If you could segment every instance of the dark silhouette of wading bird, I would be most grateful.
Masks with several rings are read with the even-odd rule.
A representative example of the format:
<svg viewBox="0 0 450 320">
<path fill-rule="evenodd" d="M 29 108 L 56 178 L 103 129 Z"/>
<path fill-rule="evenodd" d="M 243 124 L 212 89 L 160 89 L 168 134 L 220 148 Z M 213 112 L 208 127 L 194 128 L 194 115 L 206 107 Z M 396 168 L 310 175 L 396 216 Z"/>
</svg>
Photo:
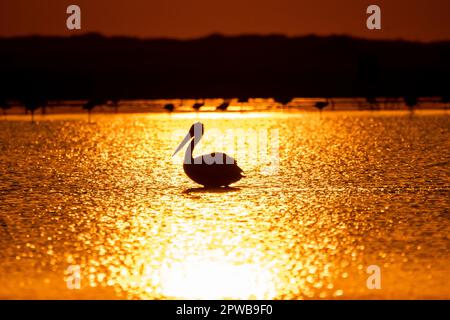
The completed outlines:
<svg viewBox="0 0 450 320">
<path fill-rule="evenodd" d="M 226 101 L 220 104 L 220 105 L 216 107 L 216 110 L 222 111 L 226 111 L 228 108 L 230 104 L 230 103 Z"/>
<path fill-rule="evenodd" d="M 321 110 L 328 106 L 329 104 L 328 98 L 326 101 L 319 101 L 315 103 L 315 107 L 320 110 Z"/>
<path fill-rule="evenodd" d="M 189 178 L 195 182 L 208 188 L 227 187 L 231 184 L 237 182 L 244 176 L 242 175 L 243 171 L 237 164 L 234 158 L 223 153 L 215 152 L 193 158 L 193 151 L 196 145 L 198 144 L 204 133 L 204 125 L 198 121 L 192 125 L 188 133 L 174 152 L 173 156 L 176 154 L 189 142 L 191 143 L 186 150 L 184 160 L 183 167 L 184 171 Z"/>
<path fill-rule="evenodd" d="M 173 112 L 175 109 L 175 107 L 173 103 L 167 103 L 166 105 L 165 103 L 164 109 L 168 111 L 169 112 Z"/>
<path fill-rule="evenodd" d="M 24 103 L 25 111 L 26 113 L 30 112 L 31 114 L 31 122 L 34 123 L 34 117 L 35 111 L 39 109 L 40 107 L 45 108 L 46 104 L 46 102 L 44 99 L 34 98 L 28 98 L 26 99 L 25 99 L 23 103 Z"/>
<path fill-rule="evenodd" d="M 284 106 L 286 106 L 290 103 L 292 102 L 293 98 L 289 96 L 280 96 L 278 97 L 274 97 L 274 101 L 277 103 L 279 103 Z"/>
<path fill-rule="evenodd" d="M 315 108 L 317 108 L 320 112 L 321 114 L 322 112 L 322 110 L 329 105 L 329 100 L 327 97 L 325 101 L 318 101 L 314 104 Z"/>
<path fill-rule="evenodd" d="M 34 123 L 34 115 L 35 111 L 39 108 L 39 106 L 36 101 L 32 100 L 30 100 L 25 102 L 25 108 L 26 112 L 30 112 L 31 114 L 31 122 Z"/>
<path fill-rule="evenodd" d="M 415 107 L 418 105 L 418 98 L 415 96 L 405 96 L 404 99 L 405 104 L 411 113 L 414 112 Z"/>
<path fill-rule="evenodd" d="M 195 104 L 194 102 L 193 108 L 195 111 L 199 111 L 201 107 L 202 107 L 206 104 L 203 102 L 196 102 Z"/>
<path fill-rule="evenodd" d="M 83 105 L 83 109 L 88 111 L 88 121 L 90 124 L 91 120 L 91 115 L 92 111 L 96 106 L 101 105 L 105 103 L 105 101 L 100 99 L 92 99 L 87 102 L 87 103 Z"/>
</svg>

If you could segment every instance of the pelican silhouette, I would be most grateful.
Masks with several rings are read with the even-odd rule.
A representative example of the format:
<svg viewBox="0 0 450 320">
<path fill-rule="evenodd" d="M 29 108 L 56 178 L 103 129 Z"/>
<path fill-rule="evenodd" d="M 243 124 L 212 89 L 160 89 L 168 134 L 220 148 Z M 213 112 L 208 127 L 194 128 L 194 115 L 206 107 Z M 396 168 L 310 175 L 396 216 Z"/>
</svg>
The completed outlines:
<svg viewBox="0 0 450 320">
<path fill-rule="evenodd" d="M 240 180 L 243 176 L 242 174 L 243 170 L 238 166 L 234 158 L 223 153 L 215 152 L 193 158 L 193 150 L 204 134 L 204 125 L 198 121 L 192 125 L 188 133 L 172 155 L 175 156 L 190 140 L 190 144 L 186 150 L 183 166 L 184 171 L 189 178 L 195 182 L 208 188 L 225 187 Z"/>
</svg>

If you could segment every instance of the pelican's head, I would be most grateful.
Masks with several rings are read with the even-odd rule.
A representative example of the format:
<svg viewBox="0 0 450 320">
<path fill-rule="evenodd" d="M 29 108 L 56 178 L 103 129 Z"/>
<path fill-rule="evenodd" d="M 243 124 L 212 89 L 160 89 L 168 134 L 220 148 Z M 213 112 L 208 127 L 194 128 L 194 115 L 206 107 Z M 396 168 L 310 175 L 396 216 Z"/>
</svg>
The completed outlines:
<svg viewBox="0 0 450 320">
<path fill-rule="evenodd" d="M 192 137 L 201 137 L 204 133 L 204 124 L 200 122 L 195 122 L 191 127 L 189 131 L 189 133 L 191 136 Z"/>
<path fill-rule="evenodd" d="M 203 123 L 199 122 L 195 122 L 191 127 L 188 133 L 180 144 L 177 148 L 172 156 L 175 156 L 189 141 L 193 138 L 199 139 L 203 136 L 204 132 L 204 127 Z"/>
</svg>

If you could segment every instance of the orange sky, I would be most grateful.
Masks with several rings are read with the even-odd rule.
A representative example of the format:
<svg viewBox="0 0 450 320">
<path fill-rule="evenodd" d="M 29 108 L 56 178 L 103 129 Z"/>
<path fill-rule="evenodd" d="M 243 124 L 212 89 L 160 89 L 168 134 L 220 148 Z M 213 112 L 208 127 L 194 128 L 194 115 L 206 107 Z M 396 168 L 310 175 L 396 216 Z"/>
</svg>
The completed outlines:
<svg viewBox="0 0 450 320">
<path fill-rule="evenodd" d="M 66 7 L 70 4 L 78 4 L 82 10 L 82 32 L 98 32 L 108 35 L 125 35 L 143 37 L 159 37 L 192 38 L 214 33 L 233 34 L 262 34 L 277 33 L 291 35 L 301 35 L 313 33 L 322 35 L 333 34 L 348 34 L 361 37 L 376 38 L 400 38 L 426 41 L 450 39 L 450 0 L 386 0 L 378 1 L 356 0 L 119 0 L 0 0 L 0 36 L 27 35 L 31 34 L 64 35 L 80 33 L 66 30 Z M 370 31 L 365 28 L 366 9 L 369 4 L 379 4 L 382 9 L 382 31 Z"/>
</svg>

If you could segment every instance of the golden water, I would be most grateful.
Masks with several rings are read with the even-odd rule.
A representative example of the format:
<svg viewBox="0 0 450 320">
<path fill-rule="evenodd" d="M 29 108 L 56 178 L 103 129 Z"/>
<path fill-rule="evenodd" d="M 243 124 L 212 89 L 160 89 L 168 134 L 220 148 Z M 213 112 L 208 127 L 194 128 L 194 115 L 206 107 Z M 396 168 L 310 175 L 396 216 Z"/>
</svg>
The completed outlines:
<svg viewBox="0 0 450 320">
<path fill-rule="evenodd" d="M 353 112 L 300 113 L 302 112 L 121 115 L 95 115 L 90 125 L 85 115 L 54 115 L 37 118 L 38 122 L 32 125 L 25 116 L 14 116 L 0 122 L 0 298 L 100 298 L 104 299 L 207 298 L 307 299 L 314 298 L 450 298 L 449 268 L 450 230 L 450 120 L 445 111 L 420 111 L 411 116 L 406 112 Z M 182 154 L 172 160 L 171 155 L 192 123 L 199 120 L 205 124 L 205 135 L 197 152 L 228 151 L 248 175 L 229 190 L 203 190 L 188 179 L 182 169 Z M 270 163 L 255 156 L 260 137 L 265 133 L 274 139 L 279 158 L 270 158 Z M 381 289 L 369 290 L 366 285 L 367 269 L 371 264 L 381 267 Z M 68 266 L 78 266 L 81 273 L 80 289 L 68 289 Z M 237 131 L 243 141 L 235 150 L 219 139 Z M 274 171 L 263 171 L 268 164 Z"/>
</svg>

